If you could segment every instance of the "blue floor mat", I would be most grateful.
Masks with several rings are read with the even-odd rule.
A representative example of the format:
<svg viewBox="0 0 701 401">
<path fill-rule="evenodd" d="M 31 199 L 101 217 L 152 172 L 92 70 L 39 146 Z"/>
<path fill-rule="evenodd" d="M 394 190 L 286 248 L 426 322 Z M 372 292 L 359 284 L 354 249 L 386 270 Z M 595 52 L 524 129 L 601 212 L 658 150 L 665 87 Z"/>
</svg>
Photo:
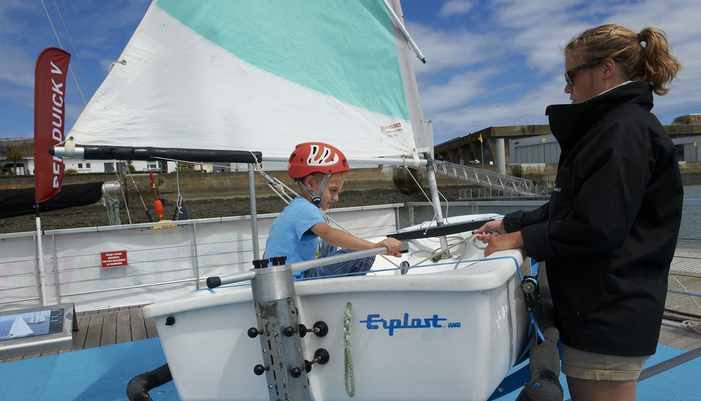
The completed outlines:
<svg viewBox="0 0 701 401">
<path fill-rule="evenodd" d="M 166 362 L 158 338 L 139 341 L 13 362 L 0 363 L 0 401 L 127 401 L 126 386 L 129 380 L 136 375 L 155 368 Z M 701 401 L 701 358 L 697 358 L 682 365 L 652 377 L 640 383 L 638 389 L 638 401 Z M 490 400 L 509 401 L 515 400 L 521 387 L 528 378 L 527 362 L 513 368 L 511 374 L 505 378 Z M 656 354 L 647 361 L 646 368 L 686 352 L 686 351 L 659 345 Z M 174 386 L 171 382 L 150 392 L 154 401 L 180 401 Z M 560 378 L 566 391 L 564 377 Z M 568 392 L 565 399 L 570 398 Z"/>
<path fill-rule="evenodd" d="M 701 401 L 701 358 L 696 358 L 686 363 L 651 377 L 639 383 L 637 390 L 637 401 Z M 498 387 L 489 401 L 515 401 L 522 387 L 529 380 L 528 360 L 513 368 L 511 372 Z M 648 368 L 682 354 L 688 351 L 657 344 L 657 352 L 646 361 L 644 368 Z M 560 375 L 560 382 L 565 392 L 565 400 L 570 398 L 564 375 Z"/>
<path fill-rule="evenodd" d="M 136 375 L 154 369 L 166 362 L 159 340 L 155 338 L 145 340 L 102 347 L 0 364 L 0 400 L 5 401 L 128 401 L 126 394 L 126 386 L 130 379 Z M 172 381 L 150 392 L 154 401 L 180 401 Z"/>
</svg>

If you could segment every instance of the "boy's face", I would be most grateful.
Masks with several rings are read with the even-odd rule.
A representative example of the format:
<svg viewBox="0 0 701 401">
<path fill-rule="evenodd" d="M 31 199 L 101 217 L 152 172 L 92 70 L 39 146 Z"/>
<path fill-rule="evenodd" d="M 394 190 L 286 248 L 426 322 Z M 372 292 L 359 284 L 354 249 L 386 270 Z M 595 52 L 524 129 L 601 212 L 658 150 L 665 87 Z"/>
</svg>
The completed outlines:
<svg viewBox="0 0 701 401">
<path fill-rule="evenodd" d="M 320 187 L 324 178 L 324 175 L 315 175 L 311 176 L 307 183 L 311 188 L 321 196 L 321 202 L 319 206 L 320 210 L 328 210 L 336 204 L 339 198 L 345 179 L 344 174 L 334 174 L 330 177 L 324 190 L 320 194 Z"/>
</svg>

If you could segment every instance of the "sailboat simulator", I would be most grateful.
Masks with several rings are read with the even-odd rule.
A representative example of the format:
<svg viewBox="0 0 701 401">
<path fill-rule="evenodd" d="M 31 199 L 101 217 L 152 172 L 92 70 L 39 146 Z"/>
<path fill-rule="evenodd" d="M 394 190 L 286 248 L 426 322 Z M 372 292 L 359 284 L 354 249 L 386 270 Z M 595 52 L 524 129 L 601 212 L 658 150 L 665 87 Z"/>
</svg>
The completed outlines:
<svg viewBox="0 0 701 401">
<path fill-rule="evenodd" d="M 519 251 L 499 251 L 487 259 L 470 232 L 497 214 L 443 217 L 433 167 L 431 126 L 422 113 L 410 53 L 425 60 L 405 28 L 399 0 L 244 2 L 216 1 L 155 0 L 150 6 L 127 46 L 75 124 L 66 143 L 54 149 L 54 156 L 90 159 L 207 161 L 248 164 L 250 178 L 267 163 L 285 161 L 295 144 L 308 141 L 331 142 L 345 151 L 352 164 L 366 163 L 426 169 L 435 215 L 433 220 L 401 230 L 393 236 L 405 242 L 408 251 L 399 257 L 378 256 L 368 275 L 294 281 L 291 274 L 350 259 L 382 254 L 383 248 L 290 264 L 279 258 L 263 259 L 255 213 L 255 185 L 250 186 L 253 259 L 249 270 L 232 268 L 230 275 L 209 280 L 210 289 L 143 308 L 146 317 L 153 318 L 177 389 L 182 400 L 487 400 L 521 354 L 527 341 L 526 309 L 518 278 L 528 264 Z"/>
</svg>

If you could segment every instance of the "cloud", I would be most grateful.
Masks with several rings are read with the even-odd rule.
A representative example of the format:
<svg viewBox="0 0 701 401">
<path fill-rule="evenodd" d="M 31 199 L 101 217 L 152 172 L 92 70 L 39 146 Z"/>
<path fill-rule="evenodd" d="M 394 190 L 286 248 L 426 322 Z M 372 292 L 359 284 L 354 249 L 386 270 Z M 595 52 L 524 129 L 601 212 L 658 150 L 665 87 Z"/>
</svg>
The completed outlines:
<svg viewBox="0 0 701 401">
<path fill-rule="evenodd" d="M 547 122 L 544 112 L 547 105 L 568 102 L 567 96 L 563 92 L 564 86 L 560 77 L 552 76 L 545 84 L 525 93 L 521 96 L 511 101 L 487 104 L 478 104 L 436 114 L 433 119 L 435 130 L 437 134 L 436 143 L 447 140 L 457 133 L 461 135 L 491 126 L 530 124 L 543 124 Z"/>
<path fill-rule="evenodd" d="M 424 108 L 434 123 L 437 143 L 455 136 L 490 126 L 547 123 L 543 112 L 548 104 L 569 102 L 562 90 L 563 49 L 567 42 L 585 29 L 605 23 L 616 22 L 637 31 L 647 26 L 663 27 L 668 36 L 672 51 L 683 67 L 667 96 L 655 98 L 655 111 L 667 122 L 677 115 L 689 112 L 701 112 L 701 62 L 698 51 L 701 38 L 701 25 L 696 22 L 698 18 L 698 2 L 675 0 L 669 2 L 604 0 L 596 2 L 580 0 L 566 0 L 555 2 L 548 0 L 495 0 L 480 10 L 490 28 L 479 32 L 462 31 L 454 26 L 437 30 L 421 26 L 418 34 L 426 40 L 421 49 L 430 54 L 432 46 L 438 46 L 437 65 L 418 71 Z M 503 89 L 507 96 L 491 96 L 497 88 L 509 85 L 517 87 Z M 513 70 L 503 68 L 484 73 L 489 66 L 514 66 Z M 515 70 L 519 72 L 515 75 L 498 75 Z M 462 38 L 470 38 L 469 42 L 461 43 Z M 468 52 L 459 53 L 463 47 Z M 518 64 L 522 58 L 526 63 Z"/>
<path fill-rule="evenodd" d="M 431 85 L 422 90 L 421 97 L 427 107 L 424 107 L 427 114 L 450 109 L 463 105 L 475 99 L 487 90 L 484 85 L 484 80 L 497 72 L 497 68 L 491 68 L 475 71 L 468 71 L 458 75 L 452 76 L 447 82 L 439 84 Z"/>
<path fill-rule="evenodd" d="M 11 84 L 24 87 L 33 87 L 34 60 L 20 48 L 13 46 L 9 46 L 4 43 L 0 43 L 0 52 L 3 56 L 3 68 L 0 68 L 0 82 L 4 81 Z"/>
<path fill-rule="evenodd" d="M 473 7 L 473 2 L 469 0 L 451 0 L 444 3 L 439 10 L 438 15 L 442 17 L 448 17 L 458 15 L 463 15 L 468 14 Z"/>
<path fill-rule="evenodd" d="M 416 63 L 415 71 L 420 75 L 431 75 L 446 69 L 468 66 L 486 62 L 500 53 L 500 49 L 497 45 L 497 39 L 462 30 L 437 29 L 418 23 L 409 23 L 409 30 L 428 60 L 427 64 Z"/>
</svg>

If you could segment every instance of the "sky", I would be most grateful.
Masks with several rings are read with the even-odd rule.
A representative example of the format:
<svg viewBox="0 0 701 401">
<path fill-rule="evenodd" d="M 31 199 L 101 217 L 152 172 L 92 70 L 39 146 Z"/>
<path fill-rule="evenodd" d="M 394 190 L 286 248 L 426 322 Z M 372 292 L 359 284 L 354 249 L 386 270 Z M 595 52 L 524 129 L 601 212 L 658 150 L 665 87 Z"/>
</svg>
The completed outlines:
<svg viewBox="0 0 701 401">
<path fill-rule="evenodd" d="M 429 61 L 425 64 L 415 63 L 421 101 L 425 116 L 433 121 L 435 144 L 491 126 L 547 123 L 544 113 L 546 105 L 570 102 L 564 91 L 563 68 L 563 49 L 568 40 L 585 29 L 605 23 L 619 23 L 637 32 L 648 26 L 660 26 L 667 34 L 672 52 L 682 65 L 682 70 L 672 84 L 669 95 L 656 98 L 654 111 L 663 124 L 669 124 L 676 116 L 701 112 L 701 0 L 447 0 L 401 0 L 409 31 Z M 0 0 L 0 50 L 4 67 L 0 69 L 0 138 L 31 137 L 33 130 L 33 76 L 35 59 L 42 49 L 52 46 L 64 47 L 72 54 L 69 78 L 66 127 L 68 131 L 84 106 L 106 76 L 113 61 L 117 59 L 148 7 L 149 0 Z M 46 14 L 52 15 L 53 28 Z"/>
</svg>

